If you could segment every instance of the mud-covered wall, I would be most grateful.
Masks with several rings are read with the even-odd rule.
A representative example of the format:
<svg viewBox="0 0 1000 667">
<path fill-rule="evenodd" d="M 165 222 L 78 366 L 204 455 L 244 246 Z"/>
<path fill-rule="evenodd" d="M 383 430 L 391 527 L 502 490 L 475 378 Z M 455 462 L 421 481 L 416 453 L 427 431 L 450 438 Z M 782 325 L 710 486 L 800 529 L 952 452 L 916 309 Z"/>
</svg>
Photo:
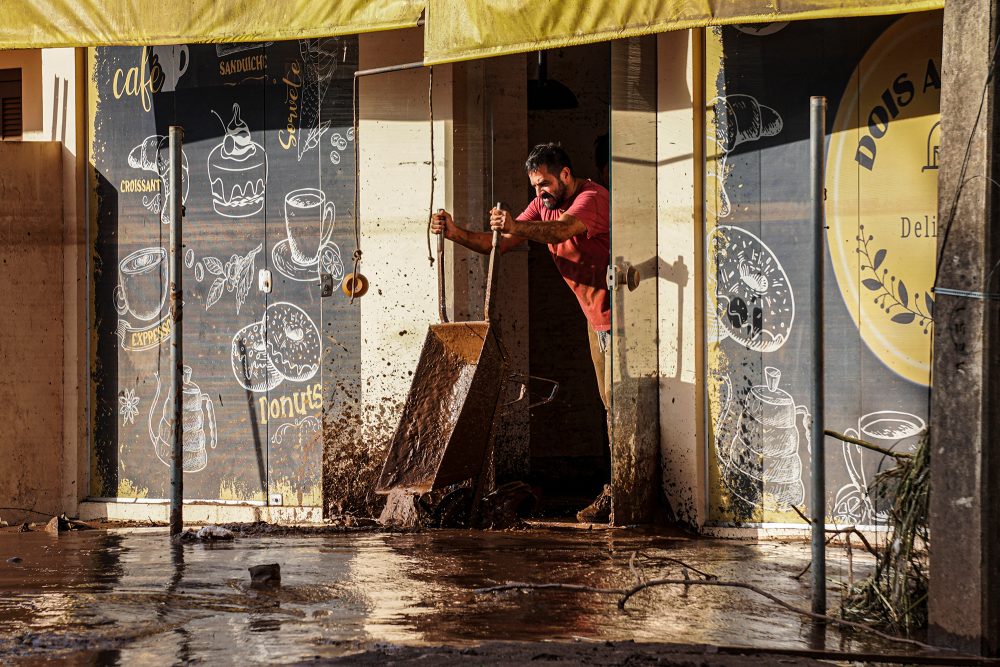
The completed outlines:
<svg viewBox="0 0 1000 667">
<path fill-rule="evenodd" d="M 92 51 L 89 65 L 92 179 L 91 236 L 93 243 L 92 419 L 94 428 L 91 493 L 99 497 L 166 498 L 172 450 L 172 389 L 167 385 L 169 345 L 174 335 L 167 305 L 170 219 L 167 135 L 171 124 L 184 127 L 182 185 L 185 214 L 183 228 L 184 376 L 183 390 L 185 493 L 187 498 L 318 506 L 322 500 L 323 419 L 334 424 L 358 393 L 359 311 L 339 289 L 355 248 L 353 217 L 355 178 L 352 88 L 357 61 L 357 39 L 343 38 L 265 43 L 100 48 Z M 334 290 L 324 297 L 320 282 L 327 276 Z"/>
<path fill-rule="evenodd" d="M 658 36 L 657 137 L 658 277 L 659 429 L 662 476 L 665 497 L 678 520 L 695 525 L 703 524 L 705 481 L 702 382 L 702 301 L 700 297 L 703 248 L 701 242 L 701 110 L 703 106 L 703 89 L 699 78 L 704 40 L 703 30 L 667 32 Z"/>
<path fill-rule="evenodd" d="M 823 334 L 825 350 L 825 427 L 874 442 L 882 447 L 908 449 L 925 432 L 929 399 L 929 366 L 934 316 L 933 279 L 936 241 L 937 149 L 940 133 L 940 66 L 942 19 L 940 11 L 901 16 L 728 27 L 710 32 L 707 54 L 706 282 L 709 442 L 710 520 L 717 522 L 796 521 L 792 506 L 804 507 L 809 494 L 812 361 L 811 284 L 815 280 L 809 207 L 809 97 L 827 97 L 827 224 Z M 826 516 L 841 522 L 872 524 L 885 519 L 885 504 L 869 487 L 876 472 L 893 464 L 875 453 L 827 439 Z"/>
<path fill-rule="evenodd" d="M 62 147 L 57 142 L 0 142 L 0 317 L 7 330 L 0 347 L 0 362 L 5 370 L 0 380 L 0 415 L 6 428 L 0 443 L 0 506 L 22 508 L 54 514 L 64 511 L 63 480 L 69 468 L 63 450 L 63 310 L 64 306 L 63 265 Z M 2 517 L 8 521 L 37 520 L 37 516 L 5 511 Z"/>
</svg>

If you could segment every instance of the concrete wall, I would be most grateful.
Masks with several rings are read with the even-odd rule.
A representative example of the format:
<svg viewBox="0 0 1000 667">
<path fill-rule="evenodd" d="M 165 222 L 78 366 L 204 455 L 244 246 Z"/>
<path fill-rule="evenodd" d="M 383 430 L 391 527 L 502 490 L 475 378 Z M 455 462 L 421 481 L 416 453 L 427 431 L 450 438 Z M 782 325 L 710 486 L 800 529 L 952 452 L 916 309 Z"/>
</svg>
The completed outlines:
<svg viewBox="0 0 1000 667">
<path fill-rule="evenodd" d="M 359 142 L 361 240 L 364 253 L 363 273 L 371 280 L 371 289 L 361 302 L 361 351 L 362 399 L 360 437 L 369 449 L 372 462 L 380 466 L 387 445 L 397 425 L 429 325 L 438 322 L 436 268 L 428 260 L 427 221 L 432 207 L 451 210 L 461 226 L 483 230 L 490 197 L 512 202 L 520 199 L 516 183 L 525 149 L 525 114 L 508 111 L 493 114 L 494 141 L 490 142 L 490 120 L 482 93 L 487 85 L 497 98 L 524 98 L 523 57 L 434 68 L 433 171 L 428 93 L 430 71 L 423 69 L 365 77 L 361 80 Z M 527 316 L 525 252 L 506 255 L 502 264 L 503 293 L 498 303 L 502 316 L 504 341 L 511 350 L 514 370 L 527 373 Z M 451 319 L 482 318 L 486 258 L 447 243 L 446 252 L 448 313 Z M 360 70 L 421 60 L 423 35 L 418 29 L 365 35 L 360 38 Z M 527 467 L 527 413 L 523 405 L 513 410 L 497 445 L 504 453 L 498 465 L 500 477 L 519 476 Z M 431 238 L 431 253 L 436 252 L 436 238 Z"/>
<path fill-rule="evenodd" d="M 68 461 L 64 458 L 62 413 L 63 405 L 63 223 L 60 144 L 52 142 L 0 142 L 0 318 L 7 326 L 0 346 L 0 362 L 6 371 L 0 378 L 0 417 L 6 428 L 0 443 L 0 506 L 17 507 L 53 514 L 63 511 L 63 487 Z M 2 516 L 9 522 L 28 519 L 37 520 L 37 515 L 5 511 Z"/>
<path fill-rule="evenodd" d="M 63 410 L 48 419 L 62 419 L 62 450 L 60 455 L 67 465 L 59 495 L 59 507 L 72 514 L 76 511 L 76 504 L 86 493 L 85 477 L 87 454 L 85 401 L 86 373 L 86 302 L 87 276 L 84 227 L 85 189 L 84 175 L 83 84 L 84 54 L 83 49 L 48 49 L 40 50 L 0 51 L 0 68 L 22 68 L 23 142 L 54 142 L 58 145 L 56 165 L 49 165 L 45 180 L 52 181 L 54 168 L 60 172 L 60 202 L 62 230 L 63 253 L 49 259 L 59 262 L 63 282 L 60 320 L 64 326 L 59 355 L 64 361 L 61 389 Z"/>
<path fill-rule="evenodd" d="M 701 113 L 704 97 L 700 70 L 703 53 L 703 31 L 694 30 L 664 33 L 658 36 L 657 152 L 658 172 L 658 302 L 660 448 L 664 493 L 677 518 L 686 523 L 700 526 L 705 521 L 705 457 L 703 387 L 702 269 L 703 237 L 701 182 Z"/>
<path fill-rule="evenodd" d="M 361 299 L 361 439 L 370 448 L 373 464 L 380 468 L 386 447 L 396 427 L 429 323 L 437 321 L 436 268 L 428 263 L 427 230 L 431 192 L 431 128 L 428 119 L 428 70 L 421 69 L 364 77 L 360 82 L 359 167 L 361 247 L 364 252 L 362 271 L 372 283 L 368 294 Z M 422 34 L 418 29 L 361 35 L 359 69 L 366 69 L 422 60 Z M 434 206 L 452 209 L 445 174 L 447 140 L 452 126 L 450 103 L 445 94 L 437 95 L 434 166 L 439 180 L 435 183 Z M 435 88 L 447 93 L 451 76 L 450 67 L 434 68 Z"/>
</svg>

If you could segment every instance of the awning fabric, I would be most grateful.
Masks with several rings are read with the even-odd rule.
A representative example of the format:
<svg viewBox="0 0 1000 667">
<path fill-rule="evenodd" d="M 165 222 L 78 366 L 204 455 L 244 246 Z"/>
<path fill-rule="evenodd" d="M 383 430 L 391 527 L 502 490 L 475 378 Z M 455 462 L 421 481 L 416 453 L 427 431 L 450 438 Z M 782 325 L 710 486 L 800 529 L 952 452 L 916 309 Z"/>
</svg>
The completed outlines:
<svg viewBox="0 0 1000 667">
<path fill-rule="evenodd" d="M 425 35 L 425 63 L 433 64 L 604 41 L 672 30 L 740 23 L 762 23 L 794 20 L 894 14 L 943 8 L 944 0 L 563 0 L 549 2 L 533 0 L 427 0 Z"/>
<path fill-rule="evenodd" d="M 280 40 L 321 37 L 410 27 L 415 26 L 425 5 L 424 0 L 0 0 L 0 49 L 124 45 L 143 45 Z"/>
</svg>

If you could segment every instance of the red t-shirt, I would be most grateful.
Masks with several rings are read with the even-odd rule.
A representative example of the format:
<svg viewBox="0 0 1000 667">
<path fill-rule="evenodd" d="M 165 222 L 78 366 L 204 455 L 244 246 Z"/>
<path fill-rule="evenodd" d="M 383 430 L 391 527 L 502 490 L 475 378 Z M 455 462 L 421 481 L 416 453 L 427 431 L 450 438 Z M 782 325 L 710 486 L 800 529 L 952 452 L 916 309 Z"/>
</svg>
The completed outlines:
<svg viewBox="0 0 1000 667">
<path fill-rule="evenodd" d="M 606 279 L 606 274 L 610 259 L 609 216 L 609 194 L 605 188 L 589 180 L 581 180 L 576 192 L 563 209 L 551 210 L 544 206 L 540 197 L 536 197 L 518 217 L 518 221 L 556 221 L 565 213 L 581 220 L 587 230 L 559 244 L 549 244 L 549 248 L 559 272 L 576 296 L 589 323 L 595 331 L 610 331 L 610 300 Z"/>
</svg>

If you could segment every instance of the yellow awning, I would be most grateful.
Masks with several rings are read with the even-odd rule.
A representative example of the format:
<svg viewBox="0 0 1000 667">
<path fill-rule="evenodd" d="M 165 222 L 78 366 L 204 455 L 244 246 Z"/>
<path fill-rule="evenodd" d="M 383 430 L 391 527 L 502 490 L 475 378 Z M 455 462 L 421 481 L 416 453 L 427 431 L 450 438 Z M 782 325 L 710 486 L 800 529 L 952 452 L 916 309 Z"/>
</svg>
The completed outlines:
<svg viewBox="0 0 1000 667">
<path fill-rule="evenodd" d="M 415 26 L 426 3 L 422 0 L 0 0 L 0 49 L 119 45 L 147 45 L 193 43 L 264 41 L 321 37 L 410 27 Z"/>
<path fill-rule="evenodd" d="M 945 0 L 561 0 L 549 2 L 534 0 L 428 0 L 425 33 L 425 63 L 433 64 L 604 41 L 671 30 L 739 23 L 753 23 L 905 13 L 942 8 Z"/>
</svg>

